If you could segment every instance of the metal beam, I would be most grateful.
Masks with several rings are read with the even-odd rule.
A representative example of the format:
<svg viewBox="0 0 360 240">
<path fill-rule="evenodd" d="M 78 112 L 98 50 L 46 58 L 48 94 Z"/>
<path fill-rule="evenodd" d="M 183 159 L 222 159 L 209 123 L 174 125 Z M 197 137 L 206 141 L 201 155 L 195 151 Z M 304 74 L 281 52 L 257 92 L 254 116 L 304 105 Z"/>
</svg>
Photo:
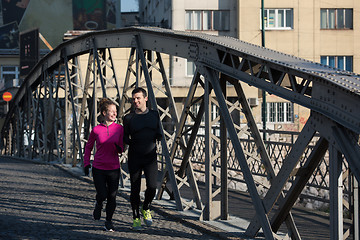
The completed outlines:
<svg viewBox="0 0 360 240">
<path fill-rule="evenodd" d="M 270 226 L 270 223 L 268 218 L 263 204 L 257 191 L 255 183 L 251 173 L 248 167 L 245 157 L 235 130 L 233 122 L 231 117 L 227 109 L 226 103 L 222 94 L 221 88 L 215 75 L 215 71 L 211 69 L 206 68 L 205 66 L 201 66 L 200 71 L 204 76 L 206 80 L 210 82 L 214 90 L 216 96 L 219 102 L 220 110 L 221 114 L 224 116 L 224 120 L 230 136 L 230 138 L 234 146 L 235 153 L 241 167 L 251 197 L 259 220 L 263 229 L 266 239 L 274 239 L 274 236 Z"/>
<path fill-rule="evenodd" d="M 290 152 L 286 158 L 283 165 L 278 173 L 271 183 L 271 186 L 267 192 L 263 200 L 264 207 L 266 212 L 270 212 L 282 192 L 282 191 L 292 172 L 298 163 L 304 151 L 311 140 L 315 134 L 315 130 L 310 126 L 311 118 L 310 118 L 304 127 L 297 140 Z M 252 236 L 259 231 L 260 227 L 261 227 L 257 220 L 257 216 L 254 216 L 246 231 L 247 235 Z"/>
<path fill-rule="evenodd" d="M 334 146 L 330 146 L 330 162 L 329 166 L 330 170 L 329 178 L 330 186 L 330 195 L 332 196 L 330 199 L 330 216 L 331 214 L 330 223 L 330 240 L 340 240 L 344 239 L 343 236 L 343 194 L 342 165 L 342 161 L 341 154 Z"/>
<path fill-rule="evenodd" d="M 200 74 L 196 71 L 194 75 L 188 91 L 188 94 L 185 101 L 182 114 L 181 115 L 177 125 L 173 143 L 171 149 L 170 154 L 170 158 L 173 163 L 178 146 L 182 148 L 182 152 L 181 163 L 180 167 L 177 172 L 177 178 L 183 179 L 187 175 L 190 182 L 190 187 L 192 191 L 195 202 L 198 209 L 202 209 L 201 199 L 199 191 L 189 159 L 195 139 L 197 135 L 198 131 L 204 111 L 204 104 L 203 97 L 199 98 L 199 102 L 194 99 L 194 96 L 197 88 L 200 83 L 203 84 L 200 78 Z M 166 184 L 168 180 L 168 173 L 165 169 L 162 179 L 162 183 L 159 187 L 157 199 L 161 199 L 162 194 L 166 187 Z M 185 144 L 184 135 L 189 132 L 185 125 L 186 121 L 189 116 L 193 118 L 194 123 L 191 127 L 191 134 L 186 143 Z M 189 109 L 194 105 L 192 104 L 200 102 L 200 106 L 198 114 L 194 119 Z"/>
<path fill-rule="evenodd" d="M 285 199 L 282 201 L 280 201 L 278 209 L 275 213 L 271 220 L 272 228 L 276 233 L 281 225 L 287 217 L 291 209 L 294 205 L 309 179 L 312 175 L 321 160 L 325 154 L 328 148 L 328 142 L 324 138 L 320 138 L 318 141 L 311 154 L 306 160 L 304 164 L 301 168 L 297 170 L 296 177 L 286 195 Z"/>
<path fill-rule="evenodd" d="M 172 185 L 174 193 L 176 205 L 177 210 L 182 211 L 183 209 L 181 201 L 180 193 L 177 186 L 175 177 L 174 170 L 172 163 L 170 159 L 169 151 L 167 145 L 164 134 L 164 130 L 161 124 L 161 129 L 163 137 L 161 141 L 162 148 L 162 152 L 165 156 L 166 164 L 166 168 L 167 166 L 170 178 L 170 181 Z M 144 72 L 144 75 L 148 91 L 150 102 L 154 110 L 158 111 L 157 106 L 155 95 L 153 91 L 151 80 L 149 76 L 149 72 L 148 71 L 141 40 L 139 36 L 135 36 L 136 41 L 137 45 L 137 51 L 139 55 L 141 62 L 142 68 Z"/>
</svg>

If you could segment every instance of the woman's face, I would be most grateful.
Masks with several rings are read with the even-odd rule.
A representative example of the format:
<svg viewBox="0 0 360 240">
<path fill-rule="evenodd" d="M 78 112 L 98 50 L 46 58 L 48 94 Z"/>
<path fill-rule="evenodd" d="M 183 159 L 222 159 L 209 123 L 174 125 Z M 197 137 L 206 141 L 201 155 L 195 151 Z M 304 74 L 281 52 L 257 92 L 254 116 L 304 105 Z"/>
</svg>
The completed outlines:
<svg viewBox="0 0 360 240">
<path fill-rule="evenodd" d="M 115 105 L 113 104 L 112 104 L 108 106 L 107 111 L 104 111 L 103 114 L 105 118 L 105 121 L 110 122 L 114 122 L 116 120 L 117 114 L 117 110 Z"/>
</svg>

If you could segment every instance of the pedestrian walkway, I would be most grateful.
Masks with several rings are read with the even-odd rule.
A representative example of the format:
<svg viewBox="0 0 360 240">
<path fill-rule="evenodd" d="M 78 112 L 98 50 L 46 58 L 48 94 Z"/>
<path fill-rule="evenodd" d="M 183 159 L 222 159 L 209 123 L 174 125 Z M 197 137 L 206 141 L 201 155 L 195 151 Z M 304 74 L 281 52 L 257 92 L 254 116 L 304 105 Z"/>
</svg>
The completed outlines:
<svg viewBox="0 0 360 240">
<path fill-rule="evenodd" d="M 117 207 L 114 217 L 115 232 L 107 232 L 103 230 L 104 224 L 104 214 L 100 221 L 92 220 L 92 211 L 94 206 L 95 190 L 90 177 L 84 177 L 81 169 L 63 165 L 43 164 L 20 160 L 15 158 L 0 157 L 0 239 L 145 239 L 248 239 L 244 234 L 245 230 L 255 213 L 251 199 L 246 193 L 234 192 L 229 192 L 229 205 L 230 219 L 226 221 L 199 221 L 200 212 L 199 210 L 175 211 L 175 202 L 164 200 L 155 200 L 153 204 L 154 216 L 154 225 L 140 232 L 135 232 L 131 229 L 132 217 L 129 200 L 129 188 L 120 189 L 117 201 Z M 292 211 L 295 221 L 303 239 L 329 239 L 329 219 L 328 215 L 303 208 L 294 208 Z M 265 239 L 259 234 L 258 239 Z"/>
<path fill-rule="evenodd" d="M 117 202 L 117 207 L 114 217 L 115 232 L 107 232 L 103 230 L 104 222 L 104 217 L 99 221 L 92 220 L 92 214 L 95 192 L 93 185 L 74 176 L 53 165 L 38 164 L 0 157 L 0 239 L 7 239 L 11 240 L 24 239 L 102 239 L 173 239 L 219 239 L 210 233 L 205 233 L 169 216 L 154 213 L 154 225 L 141 232 L 135 232 L 131 229 L 132 215 L 129 202 L 126 198 L 119 196 Z"/>
</svg>

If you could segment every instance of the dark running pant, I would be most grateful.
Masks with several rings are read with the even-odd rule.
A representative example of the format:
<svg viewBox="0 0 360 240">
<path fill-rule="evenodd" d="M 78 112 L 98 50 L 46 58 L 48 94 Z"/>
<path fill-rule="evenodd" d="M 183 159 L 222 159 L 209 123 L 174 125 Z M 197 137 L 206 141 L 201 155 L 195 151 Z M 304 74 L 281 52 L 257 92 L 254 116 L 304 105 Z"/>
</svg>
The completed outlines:
<svg viewBox="0 0 360 240">
<path fill-rule="evenodd" d="M 110 170 L 105 170 L 97 169 L 93 167 L 92 169 L 93 179 L 96 191 L 96 198 L 97 204 L 102 205 L 103 201 L 107 200 L 106 207 L 106 220 L 111 222 L 116 206 L 116 196 L 118 192 L 120 173 L 120 169 Z"/>
<path fill-rule="evenodd" d="M 143 170 L 146 180 L 146 185 L 145 198 L 143 204 L 143 209 L 145 210 L 149 209 L 151 203 L 156 194 L 157 182 L 157 161 L 155 160 L 145 164 L 137 164 L 141 161 L 135 161 L 129 164 L 129 168 L 131 185 L 131 191 L 130 200 L 133 213 L 133 219 L 141 217 L 139 211 L 140 203 L 140 198 L 141 180 L 142 172 Z"/>
</svg>

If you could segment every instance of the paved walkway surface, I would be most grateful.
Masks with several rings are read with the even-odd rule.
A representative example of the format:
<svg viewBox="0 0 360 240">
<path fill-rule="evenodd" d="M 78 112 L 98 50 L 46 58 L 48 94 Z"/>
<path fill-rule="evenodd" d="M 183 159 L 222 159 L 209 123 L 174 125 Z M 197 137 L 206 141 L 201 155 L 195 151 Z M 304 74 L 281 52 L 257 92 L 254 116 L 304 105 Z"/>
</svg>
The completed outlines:
<svg viewBox="0 0 360 240">
<path fill-rule="evenodd" d="M 0 157 L 0 239 L 14 240 L 21 239 L 102 239 L 206 239 L 219 239 L 214 235 L 201 231 L 170 216 L 154 213 L 154 222 L 152 226 L 143 231 L 136 232 L 131 229 L 132 219 L 129 201 L 120 195 L 117 200 L 117 208 L 113 218 L 116 232 L 107 232 L 103 230 L 104 217 L 98 221 L 92 220 L 92 213 L 94 202 L 95 190 L 91 183 L 81 180 L 53 165 L 37 164 Z"/>
<path fill-rule="evenodd" d="M 129 200 L 129 189 L 120 189 L 117 201 L 117 208 L 113 218 L 116 232 L 107 232 L 103 230 L 104 222 L 104 215 L 100 221 L 92 220 L 92 212 L 94 204 L 95 192 L 91 178 L 83 176 L 81 169 L 71 168 L 61 165 L 43 164 L 0 156 L 0 239 L 120 239 L 247 239 L 243 233 L 249 221 L 255 214 L 251 199 L 248 195 L 237 192 L 229 192 L 229 211 L 232 215 L 228 221 L 198 221 L 200 212 L 195 210 L 180 212 L 175 210 L 175 204 L 171 201 L 159 200 L 153 202 L 154 220 L 153 226 L 137 233 L 131 229 L 132 217 Z M 329 219 L 327 215 L 300 208 L 296 208 L 292 211 L 302 239 L 329 239 Z M 263 239 L 260 233 L 257 239 Z"/>
</svg>

